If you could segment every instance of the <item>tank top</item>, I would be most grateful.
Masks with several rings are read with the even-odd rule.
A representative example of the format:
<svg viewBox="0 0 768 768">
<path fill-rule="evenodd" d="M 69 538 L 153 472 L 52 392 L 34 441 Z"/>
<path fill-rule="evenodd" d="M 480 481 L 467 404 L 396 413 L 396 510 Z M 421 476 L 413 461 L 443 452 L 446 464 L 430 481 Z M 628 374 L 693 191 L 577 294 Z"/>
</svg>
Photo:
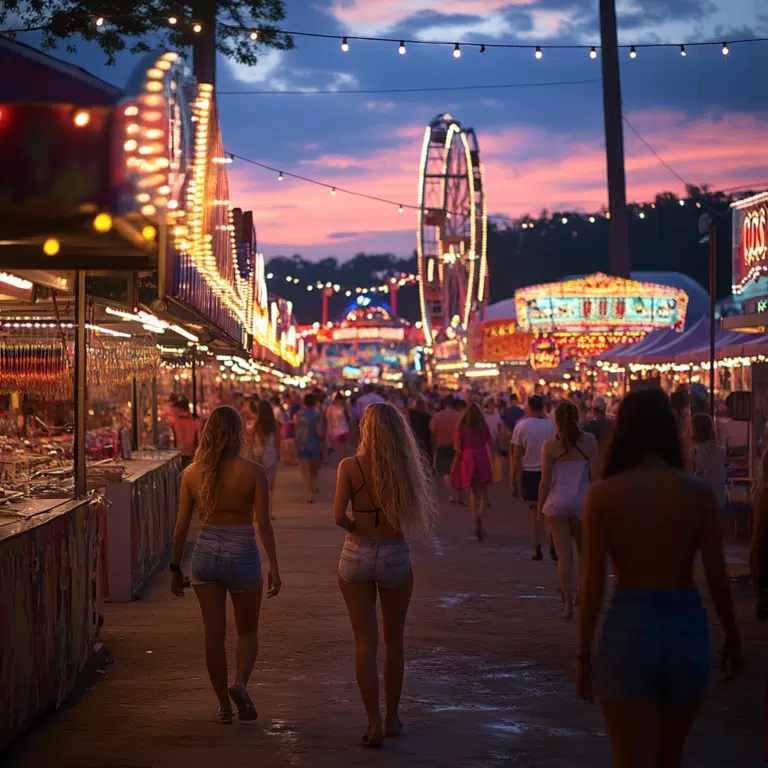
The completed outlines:
<svg viewBox="0 0 768 768">
<path fill-rule="evenodd" d="M 573 446 L 582 454 L 583 459 L 564 461 L 554 460 L 552 467 L 552 476 L 550 489 L 542 510 L 542 514 L 549 516 L 563 515 L 580 517 L 583 504 L 590 482 L 590 465 L 588 459 L 578 446 Z"/>
</svg>

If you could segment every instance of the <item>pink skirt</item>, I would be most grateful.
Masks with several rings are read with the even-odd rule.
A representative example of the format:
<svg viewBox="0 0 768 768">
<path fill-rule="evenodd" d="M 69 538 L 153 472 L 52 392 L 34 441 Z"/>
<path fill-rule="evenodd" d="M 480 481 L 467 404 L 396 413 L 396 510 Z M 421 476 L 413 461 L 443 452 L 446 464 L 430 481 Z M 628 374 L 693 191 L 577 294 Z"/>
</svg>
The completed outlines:
<svg viewBox="0 0 768 768">
<path fill-rule="evenodd" d="M 461 459 L 456 468 L 453 480 L 453 485 L 458 488 L 470 488 L 474 483 L 489 484 L 493 483 L 493 469 L 488 448 L 484 447 L 479 449 L 463 449 Z"/>
</svg>

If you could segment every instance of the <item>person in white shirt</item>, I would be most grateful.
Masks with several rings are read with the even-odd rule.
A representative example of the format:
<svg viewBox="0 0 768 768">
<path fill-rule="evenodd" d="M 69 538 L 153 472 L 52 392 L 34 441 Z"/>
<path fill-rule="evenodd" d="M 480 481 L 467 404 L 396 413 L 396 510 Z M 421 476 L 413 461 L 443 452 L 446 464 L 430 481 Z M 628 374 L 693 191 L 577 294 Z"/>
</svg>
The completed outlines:
<svg viewBox="0 0 768 768">
<path fill-rule="evenodd" d="M 363 414 L 368 405 L 375 403 L 382 403 L 386 401 L 378 394 L 372 384 L 366 384 L 364 388 L 364 394 L 358 399 L 358 406 Z"/>
<path fill-rule="evenodd" d="M 542 449 L 545 442 L 554 436 L 555 430 L 553 422 L 544 412 L 544 399 L 539 395 L 532 395 L 528 401 L 528 416 L 518 421 L 512 435 L 510 450 L 510 482 L 516 496 L 522 498 L 527 504 L 529 509 L 533 554 L 533 559 L 539 561 L 543 559 L 541 544 L 541 527 L 538 511 L 538 498 L 542 469 Z M 552 541 L 549 549 L 553 560 L 558 559 Z"/>
</svg>

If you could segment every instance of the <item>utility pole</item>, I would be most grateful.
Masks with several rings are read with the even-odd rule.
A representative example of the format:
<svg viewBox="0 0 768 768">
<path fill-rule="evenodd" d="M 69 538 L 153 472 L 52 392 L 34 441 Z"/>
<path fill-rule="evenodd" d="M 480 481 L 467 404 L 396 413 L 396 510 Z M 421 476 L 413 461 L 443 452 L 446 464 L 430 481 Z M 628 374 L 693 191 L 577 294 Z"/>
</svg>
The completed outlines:
<svg viewBox="0 0 768 768">
<path fill-rule="evenodd" d="M 193 71 L 198 83 L 204 83 L 213 85 L 215 90 L 216 80 L 216 20 L 218 3 L 211 0 L 198 0 L 195 4 L 195 15 L 194 22 L 201 24 L 201 32 L 193 34 L 192 48 L 193 52 Z"/>
<path fill-rule="evenodd" d="M 630 273 L 626 195 L 621 94 L 615 0 L 600 0 L 601 50 L 602 62 L 605 135 L 610 222 L 610 270 L 614 276 L 628 278 Z"/>
</svg>

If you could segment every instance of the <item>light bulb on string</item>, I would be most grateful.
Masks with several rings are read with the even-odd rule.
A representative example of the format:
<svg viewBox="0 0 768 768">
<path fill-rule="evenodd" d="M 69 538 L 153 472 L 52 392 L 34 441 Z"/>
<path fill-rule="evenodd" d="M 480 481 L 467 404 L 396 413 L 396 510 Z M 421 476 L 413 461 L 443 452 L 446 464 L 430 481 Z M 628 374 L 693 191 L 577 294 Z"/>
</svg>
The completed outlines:
<svg viewBox="0 0 768 768">
<path fill-rule="evenodd" d="M 453 53 L 454 58 L 460 58 L 461 56 L 461 52 L 459 43 L 455 43 L 455 45 Z"/>
<path fill-rule="evenodd" d="M 724 55 L 728 55 L 729 53 L 729 48 L 727 42 L 724 42 L 722 46 L 722 54 Z"/>
<path fill-rule="evenodd" d="M 637 52 L 635 46 L 631 46 L 630 51 L 629 57 L 633 59 L 637 57 Z"/>
<path fill-rule="evenodd" d="M 685 45 L 681 45 L 680 48 L 680 55 L 684 57 L 687 55 Z"/>
<path fill-rule="evenodd" d="M 278 181 L 282 181 L 284 180 L 284 176 L 282 171 L 280 171 L 278 175 Z"/>
<path fill-rule="evenodd" d="M 485 54 L 486 52 L 486 45 L 484 44 L 483 43 L 480 47 L 480 52 L 481 54 Z"/>
<path fill-rule="evenodd" d="M 400 43 L 398 49 L 398 53 L 401 55 L 405 55 L 406 51 L 405 41 L 400 41 Z"/>
<path fill-rule="evenodd" d="M 593 46 L 590 50 L 590 54 L 589 54 L 591 59 L 596 59 L 597 57 L 597 50 L 595 46 Z"/>
<path fill-rule="evenodd" d="M 342 52 L 346 52 L 349 50 L 349 46 L 347 37 L 344 37 L 342 41 L 341 48 Z"/>
<path fill-rule="evenodd" d="M 401 205 L 399 205 L 398 209 L 398 213 L 402 214 L 404 210 L 403 206 Z"/>
<path fill-rule="evenodd" d="M 537 46 L 535 50 L 535 57 L 536 59 L 540 59 L 543 57 L 543 53 L 541 47 Z"/>
<path fill-rule="evenodd" d="M 336 194 L 336 189 L 334 186 L 331 190 L 330 194 L 333 196 L 337 195 Z"/>
<path fill-rule="evenodd" d="M 95 21 L 96 26 L 99 27 L 103 26 L 104 22 L 104 18 L 102 17 L 97 17 Z"/>
<path fill-rule="evenodd" d="M 202 25 L 198 22 L 193 25 L 192 29 L 194 33 L 199 34 L 202 30 Z"/>
<path fill-rule="evenodd" d="M 169 25 L 174 26 L 176 25 L 178 21 L 177 17 L 173 16 L 170 16 L 168 20 Z"/>
<path fill-rule="evenodd" d="M 259 36 L 259 34 L 257 30 L 253 30 L 250 34 L 250 38 L 253 42 L 254 41 L 258 40 Z"/>
</svg>

